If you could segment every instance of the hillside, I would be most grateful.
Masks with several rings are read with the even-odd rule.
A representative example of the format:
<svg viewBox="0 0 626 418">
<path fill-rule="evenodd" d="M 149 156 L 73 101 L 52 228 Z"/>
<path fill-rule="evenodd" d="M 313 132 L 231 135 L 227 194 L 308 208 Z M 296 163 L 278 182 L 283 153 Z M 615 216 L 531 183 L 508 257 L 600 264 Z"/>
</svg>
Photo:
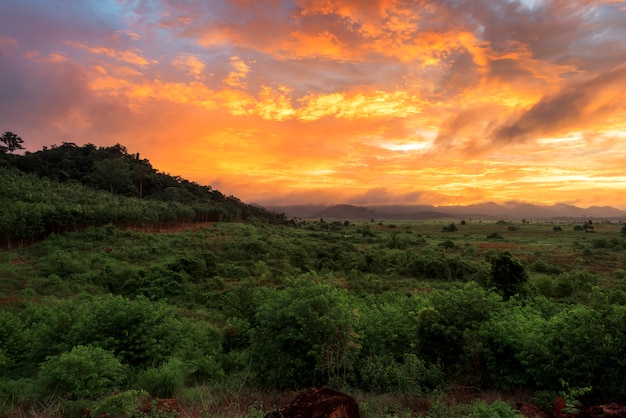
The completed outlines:
<svg viewBox="0 0 626 418">
<path fill-rule="evenodd" d="M 157 229 L 200 222 L 243 221 L 254 221 L 276 223 L 285 223 L 285 216 L 255 205 L 247 204 L 233 196 L 226 196 L 219 191 L 179 177 L 160 172 L 152 167 L 148 160 L 139 158 L 139 154 L 130 154 L 123 145 L 97 148 L 90 144 L 80 147 L 74 144 L 65 143 L 61 146 L 55 146 L 24 155 L 0 154 L 0 246 L 8 247 L 34 241 L 51 233 L 80 230 L 86 227 L 110 224 L 116 226 L 149 229 Z"/>
</svg>

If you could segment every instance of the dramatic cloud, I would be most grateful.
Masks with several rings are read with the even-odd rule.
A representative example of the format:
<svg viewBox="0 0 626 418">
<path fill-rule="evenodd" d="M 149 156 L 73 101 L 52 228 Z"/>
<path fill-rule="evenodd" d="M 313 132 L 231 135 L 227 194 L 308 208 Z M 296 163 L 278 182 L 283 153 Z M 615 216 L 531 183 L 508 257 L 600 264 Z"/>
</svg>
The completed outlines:
<svg viewBox="0 0 626 418">
<path fill-rule="evenodd" d="M 362 0 L 89 0 L 78 2 L 49 2 L 42 0 L 4 0 L 0 6 L 0 129 L 21 135 L 29 151 L 63 141 L 112 145 L 118 142 L 150 159 L 160 170 L 180 175 L 256 203 L 453 204 L 514 200 L 550 203 L 603 204 L 626 208 L 626 176 L 622 174 L 626 158 L 626 46 L 626 2 L 610 0 L 460 0 L 456 1 Z"/>
<path fill-rule="evenodd" d="M 615 123 L 626 115 L 626 104 L 622 99 L 626 94 L 626 63 L 618 67 L 595 76 L 588 80 L 577 82 L 567 85 L 555 95 L 545 97 L 520 116 L 513 122 L 497 129 L 493 136 L 498 140 L 518 141 L 568 133 L 572 131 L 583 131 L 587 129 L 596 129 L 603 126 L 615 128 Z"/>
</svg>

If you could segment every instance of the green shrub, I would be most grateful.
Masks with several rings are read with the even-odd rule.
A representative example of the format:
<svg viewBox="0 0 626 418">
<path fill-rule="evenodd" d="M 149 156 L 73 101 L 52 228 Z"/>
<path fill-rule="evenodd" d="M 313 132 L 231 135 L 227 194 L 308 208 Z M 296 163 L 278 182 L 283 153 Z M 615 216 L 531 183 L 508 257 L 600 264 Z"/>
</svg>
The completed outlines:
<svg viewBox="0 0 626 418">
<path fill-rule="evenodd" d="M 155 397 L 162 398 L 173 398 L 184 386 L 185 379 L 189 373 L 189 367 L 183 363 L 183 361 L 177 358 L 170 358 L 168 361 L 157 368 L 151 367 L 144 371 L 139 378 L 137 385 L 139 388 L 146 391 Z"/>
<path fill-rule="evenodd" d="M 549 356 L 551 362 L 548 370 L 552 371 L 553 390 L 560 390 L 563 381 L 573 388 L 592 388 L 585 400 L 596 402 L 608 402 L 615 399 L 626 399 L 626 388 L 623 383 L 623 377 L 626 373 L 626 364 L 623 360 L 626 356 L 626 306 L 606 303 L 603 299 L 590 306 L 576 305 L 563 311 L 551 318 L 549 325 L 549 334 L 545 344 L 550 351 Z"/>
<path fill-rule="evenodd" d="M 256 315 L 257 326 L 251 332 L 251 344 L 253 359 L 251 363 L 260 383 L 266 386 L 280 388 L 297 388 L 320 385 L 336 379 L 343 379 L 353 366 L 354 355 L 358 350 L 358 336 L 354 331 L 354 314 L 346 293 L 327 284 L 315 283 L 305 277 L 291 282 L 284 288 L 266 294 L 265 299 L 258 309 Z"/>
<path fill-rule="evenodd" d="M 530 266 L 531 269 L 537 272 L 551 274 L 558 274 L 563 271 L 557 266 L 552 265 L 547 262 L 542 258 L 539 258 L 533 262 Z"/>
<path fill-rule="evenodd" d="M 9 417 L 14 416 L 18 416 L 15 411 L 23 406 L 30 404 L 39 397 L 37 386 L 35 379 L 29 378 L 14 379 L 9 379 L 5 377 L 0 377 L 0 416 L 5 416 Z"/>
<path fill-rule="evenodd" d="M 483 418 L 521 418 L 524 416 L 519 411 L 512 409 L 510 405 L 500 400 L 497 400 L 490 404 L 480 398 L 469 404 L 451 404 L 443 400 L 436 399 L 432 404 L 425 418 L 441 418 L 460 417 Z"/>
<path fill-rule="evenodd" d="M 30 328 L 26 333 L 31 343 L 25 354 L 26 364 L 35 368 L 48 357 L 67 352 L 77 345 L 90 345 L 103 348 L 115 354 L 123 364 L 135 367 L 145 367 L 149 365 L 158 364 L 168 358 L 181 343 L 181 322 L 174 317 L 175 309 L 163 303 L 150 301 L 143 296 L 131 301 L 122 297 L 108 295 L 79 300 L 58 301 L 49 306 L 37 305 L 29 315 Z"/>
<path fill-rule="evenodd" d="M 486 236 L 486 239 L 491 240 L 502 240 L 504 239 L 503 235 L 498 232 L 494 232 L 489 234 Z"/>
<path fill-rule="evenodd" d="M 401 360 L 397 360 L 388 354 L 382 354 L 365 357 L 359 362 L 358 371 L 359 376 L 358 385 L 360 389 L 376 393 L 393 393 L 419 396 L 442 386 L 444 381 L 442 370 L 438 364 L 428 364 L 414 354 L 405 354 Z"/>
<path fill-rule="evenodd" d="M 507 304 L 487 321 L 483 322 L 475 335 L 476 344 L 467 347 L 468 360 L 474 359 L 480 368 L 480 382 L 484 386 L 501 390 L 511 390 L 522 388 L 533 390 L 546 383 L 549 378 L 545 373 L 544 366 L 550 363 L 550 349 L 544 344 L 548 336 L 548 322 L 540 310 L 530 306 L 523 306 L 511 303 Z"/>
<path fill-rule="evenodd" d="M 109 396 L 102 399 L 97 402 L 91 411 L 90 416 L 94 418 L 105 417 L 126 417 L 141 416 L 139 411 L 142 406 L 147 403 L 149 399 L 149 395 L 147 392 L 140 390 L 129 390 Z"/>
<path fill-rule="evenodd" d="M 42 364 L 38 375 L 38 379 L 45 394 L 58 396 L 69 399 L 94 399 L 117 389 L 124 380 L 126 370 L 113 353 L 98 347 L 80 345 L 75 347 L 71 351 L 50 357 Z"/>
<path fill-rule="evenodd" d="M 420 309 L 417 313 L 417 339 L 418 355 L 428 361 L 434 363 L 441 362 L 445 372 L 453 371 L 462 374 L 464 379 L 477 379 L 469 374 L 475 372 L 468 366 L 463 357 L 466 346 L 472 345 L 474 338 L 473 333 L 486 321 L 499 310 L 501 299 L 497 294 L 482 288 L 474 282 L 470 282 L 462 286 L 457 286 L 447 290 L 435 290 L 428 295 L 430 306 Z"/>
<path fill-rule="evenodd" d="M 11 370 L 19 364 L 23 358 L 24 348 L 27 344 L 26 337 L 24 331 L 24 324 L 18 316 L 9 311 L 3 310 L 0 313 L 0 335 L 3 335 L 0 339 L 0 376 L 7 376 Z"/>
<path fill-rule="evenodd" d="M 519 411 L 512 409 L 510 405 L 500 400 L 497 400 L 490 404 L 482 400 L 476 400 L 467 408 L 463 416 L 469 418 L 519 418 L 524 416 Z"/>
</svg>

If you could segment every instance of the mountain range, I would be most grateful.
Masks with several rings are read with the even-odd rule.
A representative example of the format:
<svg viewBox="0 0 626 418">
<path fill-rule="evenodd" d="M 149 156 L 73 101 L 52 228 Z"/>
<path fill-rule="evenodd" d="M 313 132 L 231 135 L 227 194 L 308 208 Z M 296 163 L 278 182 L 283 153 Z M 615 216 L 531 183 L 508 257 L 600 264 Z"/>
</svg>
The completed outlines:
<svg viewBox="0 0 626 418">
<path fill-rule="evenodd" d="M 330 205 L 332 206 L 313 205 L 269 206 L 265 208 L 276 212 L 283 213 L 288 217 L 294 218 L 313 219 L 326 218 L 324 219 L 407 220 L 450 219 L 518 220 L 610 220 L 621 221 L 626 220 L 626 211 L 607 206 L 594 206 L 583 208 L 566 204 L 544 205 L 515 202 L 500 203 L 488 202 L 464 206 L 395 205 L 358 206 L 346 204 Z"/>
</svg>

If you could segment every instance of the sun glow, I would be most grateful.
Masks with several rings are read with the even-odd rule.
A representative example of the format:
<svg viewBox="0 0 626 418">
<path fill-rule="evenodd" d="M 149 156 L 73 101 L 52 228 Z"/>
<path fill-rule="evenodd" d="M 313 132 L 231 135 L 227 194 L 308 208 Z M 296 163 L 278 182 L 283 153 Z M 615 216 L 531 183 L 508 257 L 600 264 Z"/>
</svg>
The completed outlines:
<svg viewBox="0 0 626 418">
<path fill-rule="evenodd" d="M 0 58 L 8 94 L 1 98 L 0 123 L 23 137 L 30 152 L 58 142 L 93 143 L 99 146 L 119 143 L 149 159 L 158 169 L 208 184 L 247 201 L 271 204 L 307 202 L 342 203 L 460 204 L 493 201 L 575 202 L 580 205 L 611 205 L 626 209 L 626 146 L 626 51 L 623 47 L 626 12 L 619 1 L 584 2 L 575 10 L 565 2 L 513 0 L 505 5 L 490 1 L 477 8 L 470 2 L 376 2 L 293 0 L 283 2 L 211 1 L 163 2 L 158 10 L 122 2 L 94 9 L 94 2 L 61 2 L 54 14 L 42 7 L 41 16 L 31 14 L 19 0 L 8 0 L 2 4 L 25 17 L 18 27 L 9 25 L 0 37 Z M 75 26 L 74 16 L 83 16 L 85 21 Z"/>
</svg>

